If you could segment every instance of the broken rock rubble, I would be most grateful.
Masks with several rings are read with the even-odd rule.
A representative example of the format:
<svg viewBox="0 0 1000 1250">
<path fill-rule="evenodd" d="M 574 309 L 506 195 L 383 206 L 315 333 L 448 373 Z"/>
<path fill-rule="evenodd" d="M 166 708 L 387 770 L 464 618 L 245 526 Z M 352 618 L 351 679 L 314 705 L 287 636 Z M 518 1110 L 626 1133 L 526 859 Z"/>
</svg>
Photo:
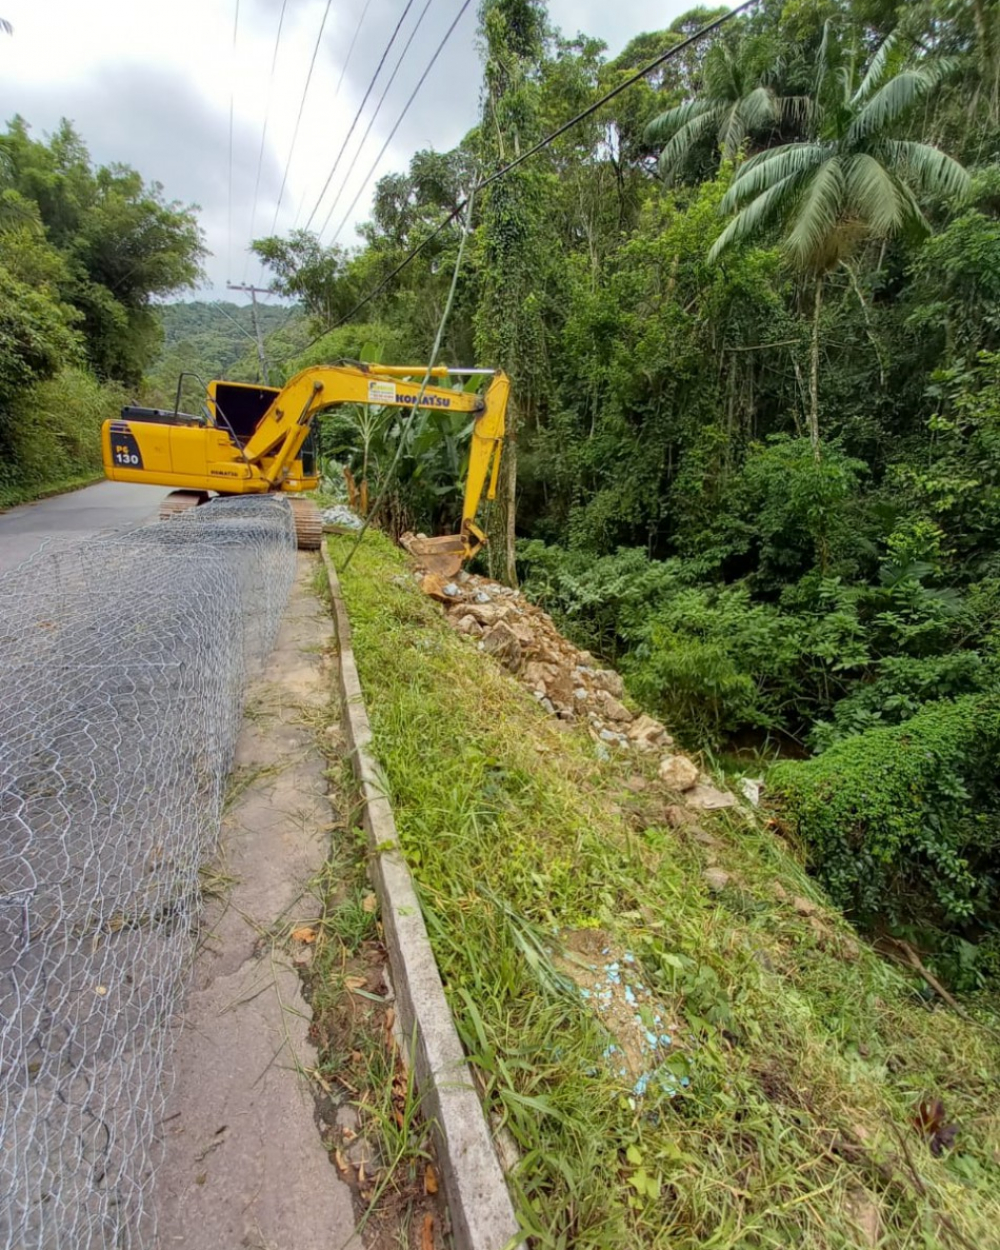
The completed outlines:
<svg viewBox="0 0 1000 1250">
<path fill-rule="evenodd" d="M 450 625 L 494 657 L 523 682 L 546 711 L 565 721 L 585 722 L 602 758 L 608 758 L 609 748 L 661 753 L 660 779 L 667 788 L 683 796 L 686 805 L 706 812 L 734 806 L 734 795 L 714 788 L 686 755 L 670 752 L 675 743 L 663 725 L 649 714 L 635 714 L 624 704 L 625 687 L 620 673 L 599 667 L 590 653 L 577 648 L 561 635 L 549 615 L 523 597 L 520 592 L 485 578 L 461 572 L 455 580 L 446 582 L 432 574 L 418 572 L 422 591 L 443 604 Z"/>
</svg>

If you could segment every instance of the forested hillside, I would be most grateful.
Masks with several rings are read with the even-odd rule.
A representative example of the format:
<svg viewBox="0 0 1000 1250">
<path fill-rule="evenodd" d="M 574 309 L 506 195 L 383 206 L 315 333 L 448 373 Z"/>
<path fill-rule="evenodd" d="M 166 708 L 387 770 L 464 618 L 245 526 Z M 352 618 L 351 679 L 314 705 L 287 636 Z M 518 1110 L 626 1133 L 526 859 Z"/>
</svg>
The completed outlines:
<svg viewBox="0 0 1000 1250">
<path fill-rule="evenodd" d="M 492 524 L 492 572 L 523 583 L 584 645 L 621 666 L 633 694 L 692 746 L 777 760 L 768 785 L 779 829 L 801 844 L 834 898 L 860 926 L 909 934 L 951 984 L 973 990 L 1000 967 L 998 748 L 1000 426 L 1000 11 L 993 1 L 824 0 L 810 5 L 766 0 L 599 109 L 474 198 L 471 241 L 445 337 L 444 359 L 503 366 L 513 378 L 513 425 Z M 538 0 L 488 0 L 481 12 L 487 82 L 482 123 L 451 153 L 416 152 L 407 168 L 380 181 L 361 247 L 348 253 L 302 233 L 255 244 L 279 291 L 301 298 L 318 333 L 344 316 L 419 244 L 427 246 L 355 317 L 283 366 L 369 351 L 386 360 L 425 359 L 438 327 L 459 244 L 460 220 L 432 235 L 471 187 L 722 10 L 697 9 L 610 58 L 597 40 L 555 32 Z M 386 523 L 433 526 L 461 468 L 461 431 L 436 416 L 410 430 Z M 327 443 L 379 478 L 400 430 L 388 419 L 351 434 L 338 424 Z"/>
<path fill-rule="evenodd" d="M 193 301 L 163 304 L 157 311 L 163 334 L 162 349 L 146 373 L 146 396 L 155 405 L 174 405 L 179 374 L 191 370 L 208 381 L 222 376 L 239 381 L 258 381 L 259 366 L 251 306 L 219 301 Z M 271 353 L 276 355 L 300 349 L 307 337 L 296 309 L 260 302 L 258 306 L 259 324 Z M 195 402 L 196 381 L 192 379 L 182 393 L 191 403 Z"/>
<path fill-rule="evenodd" d="M 100 421 L 118 412 L 124 398 L 136 391 L 147 367 L 159 352 L 162 332 L 152 301 L 194 284 L 204 252 L 195 209 L 167 201 L 159 184 L 145 184 L 137 172 L 123 165 L 94 167 L 82 137 L 65 121 L 52 136 L 34 139 L 27 122 L 17 116 L 0 136 L 0 506 L 100 473 Z"/>
</svg>

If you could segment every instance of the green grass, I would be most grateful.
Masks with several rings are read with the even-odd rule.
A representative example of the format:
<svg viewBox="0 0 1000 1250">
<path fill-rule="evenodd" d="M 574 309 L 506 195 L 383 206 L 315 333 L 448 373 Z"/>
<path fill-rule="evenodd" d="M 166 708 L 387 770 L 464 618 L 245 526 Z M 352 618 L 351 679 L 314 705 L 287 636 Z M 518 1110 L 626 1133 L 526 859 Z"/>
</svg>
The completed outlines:
<svg viewBox="0 0 1000 1250">
<path fill-rule="evenodd" d="M 638 763 L 599 763 L 587 736 L 559 731 L 515 680 L 445 625 L 439 607 L 421 596 L 399 551 L 372 533 L 342 577 L 377 752 L 390 786 L 402 848 L 413 872 L 449 1000 L 493 1122 L 506 1127 L 521 1153 L 510 1181 L 522 1224 L 538 1246 L 716 1248 L 956 1247 L 997 1245 L 1000 1210 L 1000 1055 L 995 1033 L 922 998 L 917 985 L 862 944 L 825 905 L 812 917 L 794 903 L 820 899 L 796 861 L 774 834 L 743 815 L 705 818 L 714 846 L 671 827 L 655 786 L 636 794 L 622 784 Z M 561 983 L 545 953 L 561 932 L 591 928 L 635 955 L 641 978 L 680 1026 L 683 1043 L 675 1065 L 691 1083 L 672 1097 L 655 1085 L 641 1098 L 603 1057 L 609 1038 L 585 1001 Z M 954 1148 L 936 1159 L 910 1121 L 919 1103 L 938 1097 L 958 1131 Z M 730 880 L 713 894 L 702 874 L 712 861 Z M 339 567 L 354 540 L 335 538 L 329 546 Z"/>
<path fill-rule="evenodd" d="M 84 474 L 66 477 L 40 485 L 21 487 L 0 485 L 0 512 L 16 506 L 47 498 L 91 485 L 104 480 L 103 472 L 89 472 Z"/>
</svg>

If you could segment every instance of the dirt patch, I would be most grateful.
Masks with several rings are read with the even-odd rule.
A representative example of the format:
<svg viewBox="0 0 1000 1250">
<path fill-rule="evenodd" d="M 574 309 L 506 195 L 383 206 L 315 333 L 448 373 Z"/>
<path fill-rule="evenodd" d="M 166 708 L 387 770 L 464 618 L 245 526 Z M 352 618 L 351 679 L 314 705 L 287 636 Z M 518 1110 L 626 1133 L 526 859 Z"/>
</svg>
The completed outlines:
<svg viewBox="0 0 1000 1250">
<path fill-rule="evenodd" d="M 313 925 L 298 928 L 290 939 L 298 949 L 293 959 L 302 977 L 304 995 L 313 1012 L 308 1036 L 317 1051 L 314 1079 L 317 1124 L 329 1158 L 352 1193 L 360 1235 L 368 1250 L 440 1250 L 450 1242 L 447 1209 L 438 1185 L 439 1172 L 430 1129 L 419 1112 L 419 1099 L 398 1038 L 394 998 L 374 893 L 367 886 L 360 842 L 350 860 L 331 863 L 328 878 L 331 890 L 323 917 Z M 351 834 L 345 829 L 339 841 L 349 841 Z"/>
<path fill-rule="evenodd" d="M 633 953 L 615 944 L 603 930 L 567 930 L 560 934 L 561 949 L 552 953 L 553 965 L 572 982 L 611 1038 L 603 1056 L 613 1072 L 631 1085 L 633 1096 L 642 1097 L 652 1086 L 671 1095 L 689 1084 L 680 1024 L 675 1012 L 656 998 L 644 983 L 642 971 Z"/>
</svg>

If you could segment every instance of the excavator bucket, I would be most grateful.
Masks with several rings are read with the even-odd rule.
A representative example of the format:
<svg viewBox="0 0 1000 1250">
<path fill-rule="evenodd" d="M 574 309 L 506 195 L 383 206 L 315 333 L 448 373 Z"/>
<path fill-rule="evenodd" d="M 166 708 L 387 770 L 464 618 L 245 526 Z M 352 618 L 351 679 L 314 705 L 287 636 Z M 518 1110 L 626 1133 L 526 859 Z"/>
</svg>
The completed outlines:
<svg viewBox="0 0 1000 1250">
<path fill-rule="evenodd" d="M 447 535 L 431 538 L 422 537 L 407 533 L 401 537 L 400 542 L 404 549 L 413 556 L 416 564 L 419 569 L 444 579 L 454 578 L 471 553 L 468 543 L 461 534 Z"/>
</svg>

